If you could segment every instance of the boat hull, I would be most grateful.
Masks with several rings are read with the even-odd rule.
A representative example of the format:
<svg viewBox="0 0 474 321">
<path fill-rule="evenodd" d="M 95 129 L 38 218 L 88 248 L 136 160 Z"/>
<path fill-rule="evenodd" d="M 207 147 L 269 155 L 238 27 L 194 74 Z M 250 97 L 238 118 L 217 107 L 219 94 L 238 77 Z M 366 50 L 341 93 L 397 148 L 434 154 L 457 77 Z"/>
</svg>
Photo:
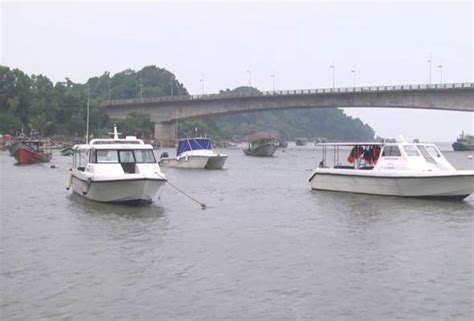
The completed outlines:
<svg viewBox="0 0 474 321">
<path fill-rule="evenodd" d="M 464 171 L 467 173 L 460 173 L 449 175 L 417 176 L 396 176 L 358 175 L 327 173 L 321 173 L 315 172 L 310 180 L 312 190 L 323 190 L 378 195 L 408 197 L 451 199 L 463 199 L 474 192 L 474 171 Z"/>
<path fill-rule="evenodd" d="M 122 180 L 111 180 L 95 181 L 90 179 L 84 180 L 72 174 L 71 181 L 71 185 L 73 192 L 90 200 L 108 203 L 128 203 L 132 204 L 145 203 L 151 203 L 156 200 L 159 193 L 167 181 L 163 179 L 156 179 L 142 178 Z"/>
<path fill-rule="evenodd" d="M 270 157 L 274 154 L 278 147 L 277 145 L 273 144 L 267 144 L 255 148 L 253 149 L 248 149 L 248 148 L 243 150 L 245 154 L 246 155 L 251 156 L 266 157 Z"/>
<path fill-rule="evenodd" d="M 206 169 L 222 169 L 228 157 L 228 155 L 217 155 L 215 156 L 210 156 L 205 166 Z"/>
<path fill-rule="evenodd" d="M 467 151 L 474 150 L 474 145 L 472 145 L 465 143 L 456 142 L 452 144 L 452 147 L 454 151 Z"/>
<path fill-rule="evenodd" d="M 202 169 L 206 168 L 206 166 L 210 157 L 208 156 L 186 156 L 188 157 L 172 158 L 164 158 L 160 160 L 159 165 L 162 167 L 180 168 L 195 169 Z"/>
<path fill-rule="evenodd" d="M 44 162 L 49 162 L 51 159 L 51 154 L 40 152 L 36 152 L 26 147 L 20 146 L 18 146 L 15 151 L 14 154 L 15 159 L 16 159 L 19 164 L 30 164 Z"/>
</svg>

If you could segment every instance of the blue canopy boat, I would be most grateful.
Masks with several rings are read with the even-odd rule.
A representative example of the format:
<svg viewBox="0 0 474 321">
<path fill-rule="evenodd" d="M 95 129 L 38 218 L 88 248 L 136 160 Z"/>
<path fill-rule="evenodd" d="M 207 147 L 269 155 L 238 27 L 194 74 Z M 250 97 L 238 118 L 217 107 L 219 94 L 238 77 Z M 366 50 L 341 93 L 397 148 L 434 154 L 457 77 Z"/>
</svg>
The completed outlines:
<svg viewBox="0 0 474 321">
<path fill-rule="evenodd" d="M 228 155 L 215 152 L 211 139 L 207 138 L 188 138 L 184 139 L 179 139 L 175 158 L 162 157 L 160 161 L 160 165 L 166 167 L 186 168 L 209 169 L 222 169 L 226 160 Z"/>
</svg>

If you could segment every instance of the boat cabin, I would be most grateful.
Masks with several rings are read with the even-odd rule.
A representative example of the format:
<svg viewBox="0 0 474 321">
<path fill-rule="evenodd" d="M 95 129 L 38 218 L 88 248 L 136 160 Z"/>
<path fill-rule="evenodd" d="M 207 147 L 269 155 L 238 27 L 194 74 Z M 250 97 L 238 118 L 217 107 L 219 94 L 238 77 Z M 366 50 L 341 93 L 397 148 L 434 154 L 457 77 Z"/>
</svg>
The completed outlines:
<svg viewBox="0 0 474 321">
<path fill-rule="evenodd" d="M 73 168 L 81 171 L 108 172 L 112 174 L 130 174 L 139 173 L 139 167 L 136 165 L 145 164 L 156 164 L 157 162 L 154 155 L 152 146 L 144 143 L 142 140 L 130 136 L 123 139 L 94 139 L 88 144 L 76 145 L 73 149 Z"/>
<path fill-rule="evenodd" d="M 402 171 L 406 170 L 435 171 L 454 170 L 454 167 L 446 160 L 437 147 L 433 144 L 400 142 L 398 143 L 377 143 L 371 142 L 369 143 L 324 143 L 316 145 L 322 147 L 322 159 L 318 166 L 321 168 L 350 169 L 361 170 L 395 170 Z M 328 157 L 328 149 L 332 149 L 333 153 L 332 159 Z"/>
</svg>

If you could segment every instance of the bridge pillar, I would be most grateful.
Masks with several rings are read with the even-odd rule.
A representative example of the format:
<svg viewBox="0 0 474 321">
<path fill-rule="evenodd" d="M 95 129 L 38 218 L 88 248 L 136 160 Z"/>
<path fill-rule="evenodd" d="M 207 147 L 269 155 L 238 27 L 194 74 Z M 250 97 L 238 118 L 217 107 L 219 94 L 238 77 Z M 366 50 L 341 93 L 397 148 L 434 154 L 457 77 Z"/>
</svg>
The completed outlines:
<svg viewBox="0 0 474 321">
<path fill-rule="evenodd" d="M 170 122 L 168 123 L 156 123 L 155 126 L 155 139 L 159 142 L 162 147 L 174 147 L 176 144 L 177 139 L 176 132 L 177 127 L 176 126 L 176 122 Z"/>
</svg>

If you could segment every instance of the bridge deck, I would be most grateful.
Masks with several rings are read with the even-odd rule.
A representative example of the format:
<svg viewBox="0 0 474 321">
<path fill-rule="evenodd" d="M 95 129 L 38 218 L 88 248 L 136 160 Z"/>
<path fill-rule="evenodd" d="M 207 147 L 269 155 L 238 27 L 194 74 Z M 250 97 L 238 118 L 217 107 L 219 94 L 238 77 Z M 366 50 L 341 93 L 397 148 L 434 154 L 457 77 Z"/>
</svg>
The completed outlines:
<svg viewBox="0 0 474 321">
<path fill-rule="evenodd" d="M 406 91 L 444 90 L 463 89 L 474 89 L 474 83 L 448 83 L 444 84 L 429 84 L 407 85 L 375 86 L 351 87 L 326 88 L 314 89 L 284 90 L 254 92 L 246 94 L 242 92 L 236 93 L 205 94 L 201 95 L 183 95 L 124 99 L 105 101 L 102 105 L 108 108 L 112 108 L 116 106 L 149 103 L 172 102 L 196 100 L 207 100 L 237 98 L 249 98 L 267 96 L 283 96 L 306 95 L 329 94 L 354 93 L 381 92 Z"/>
</svg>

